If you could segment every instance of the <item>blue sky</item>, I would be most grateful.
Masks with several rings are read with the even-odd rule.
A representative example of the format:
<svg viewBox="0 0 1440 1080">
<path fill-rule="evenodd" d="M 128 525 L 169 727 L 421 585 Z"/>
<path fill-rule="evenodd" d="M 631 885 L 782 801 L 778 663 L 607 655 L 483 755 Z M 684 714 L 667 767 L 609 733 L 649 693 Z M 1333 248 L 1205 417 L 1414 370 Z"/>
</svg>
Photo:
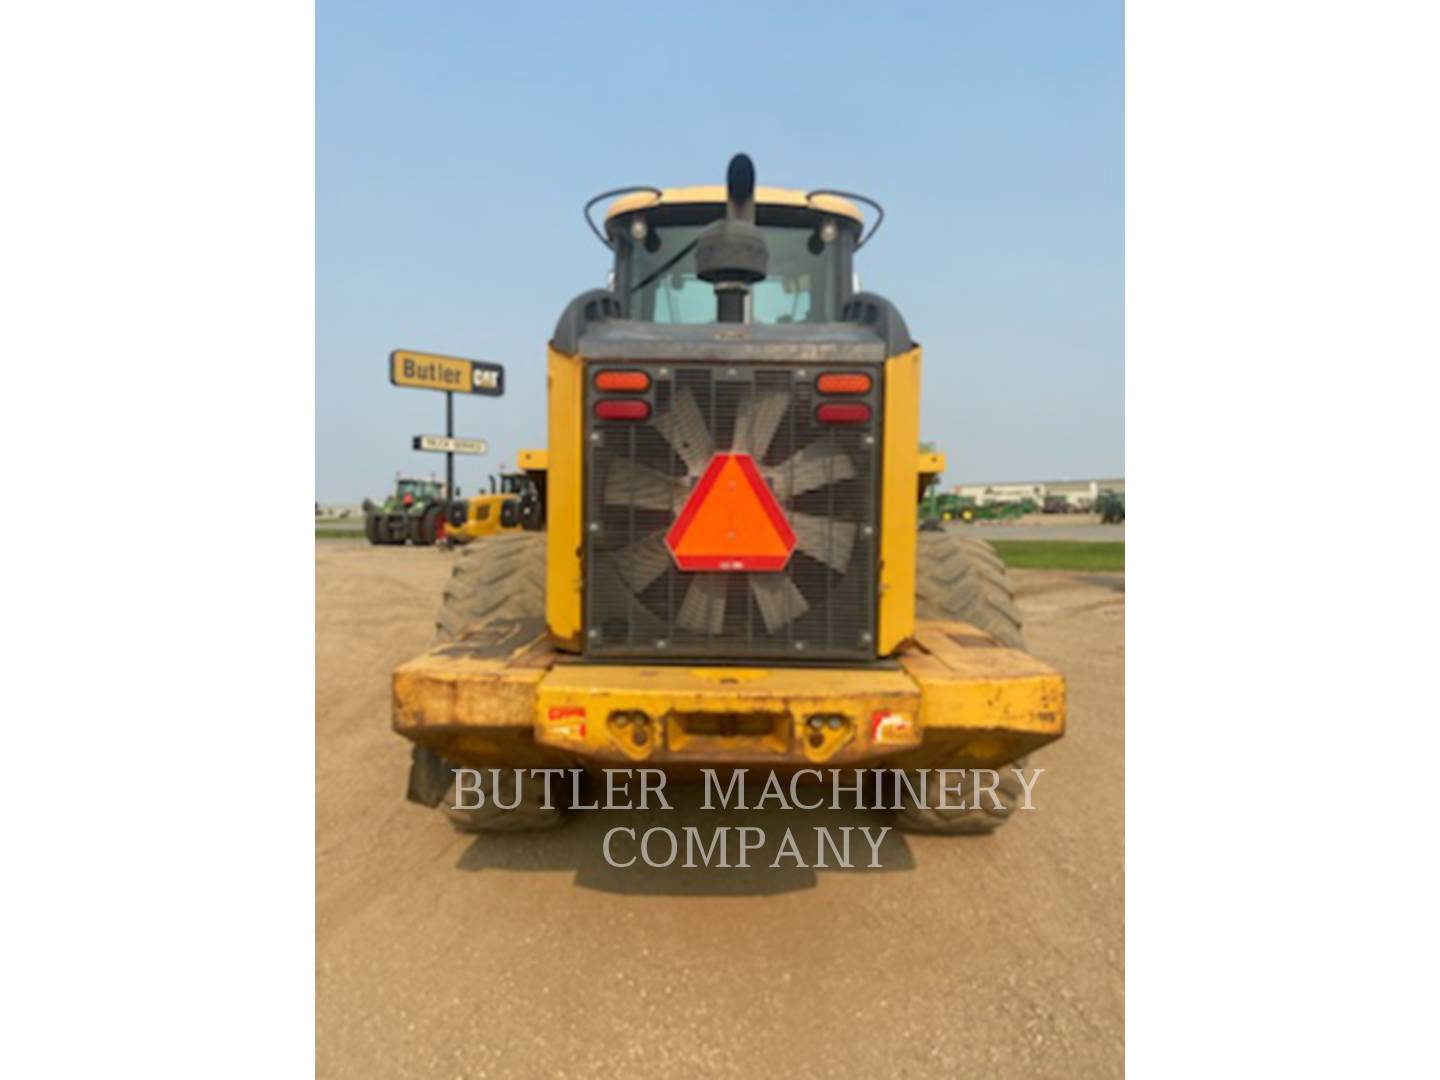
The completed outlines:
<svg viewBox="0 0 1440 1080">
<path fill-rule="evenodd" d="M 384 493 L 397 473 L 440 473 L 444 457 L 410 451 L 410 436 L 443 430 L 443 395 L 389 386 L 385 362 L 391 348 L 406 347 L 503 362 L 509 383 L 504 399 L 456 397 L 456 433 L 489 438 L 489 458 L 457 458 L 458 483 L 469 492 L 522 447 L 544 446 L 544 346 L 565 303 L 582 289 L 603 285 L 609 255 L 583 225 L 579 208 L 592 193 L 629 183 L 719 183 L 732 152 L 750 153 L 762 184 L 859 190 L 886 204 L 885 228 L 858 258 L 863 285 L 896 301 L 926 356 L 921 434 L 948 454 L 947 482 L 1123 474 L 1123 8 L 1121 3 L 752 4 L 686 5 L 319 2 L 317 13 L 317 499 L 338 502 Z"/>
</svg>

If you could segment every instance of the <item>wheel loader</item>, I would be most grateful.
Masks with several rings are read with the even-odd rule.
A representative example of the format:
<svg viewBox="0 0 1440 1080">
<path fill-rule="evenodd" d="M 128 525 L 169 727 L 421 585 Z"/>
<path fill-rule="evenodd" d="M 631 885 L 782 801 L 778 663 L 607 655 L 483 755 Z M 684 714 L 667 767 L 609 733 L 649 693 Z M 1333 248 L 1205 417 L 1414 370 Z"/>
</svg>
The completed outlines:
<svg viewBox="0 0 1440 1080">
<path fill-rule="evenodd" d="M 474 540 L 523 529 L 537 530 L 543 527 L 543 505 L 540 486 L 530 472 L 511 473 L 507 472 L 490 478 L 490 490 L 452 503 L 445 538 L 453 545 L 464 545 Z M 538 470 L 543 478 L 542 464 Z M 540 452 L 528 451 L 532 456 Z"/>
<path fill-rule="evenodd" d="M 610 286 L 581 293 L 563 309 L 548 346 L 548 447 L 529 454 L 542 465 L 546 527 L 476 539 L 459 554 L 438 615 L 436 646 L 393 671 L 393 729 L 414 743 L 408 795 L 471 831 L 543 828 L 564 820 L 564 799 L 549 802 L 528 770 L 645 767 L 682 781 L 706 770 L 767 769 L 788 777 L 839 769 L 998 769 L 999 799 L 958 807 L 903 786 L 895 813 L 901 828 L 940 833 L 986 833 L 1009 819 L 1020 790 L 1007 767 L 1064 733 L 1066 704 L 1063 677 L 1028 653 L 1007 569 L 989 545 L 952 527 L 920 532 L 918 502 L 944 457 L 920 449 L 921 350 L 894 303 L 858 288 L 854 260 L 885 216 L 875 200 L 847 192 L 756 187 L 753 163 L 737 154 L 722 186 L 618 188 L 591 199 L 584 217 L 609 253 Z M 456 809 L 459 770 L 491 787 L 480 809 Z M 602 223 L 590 211 L 610 199 Z"/>
</svg>

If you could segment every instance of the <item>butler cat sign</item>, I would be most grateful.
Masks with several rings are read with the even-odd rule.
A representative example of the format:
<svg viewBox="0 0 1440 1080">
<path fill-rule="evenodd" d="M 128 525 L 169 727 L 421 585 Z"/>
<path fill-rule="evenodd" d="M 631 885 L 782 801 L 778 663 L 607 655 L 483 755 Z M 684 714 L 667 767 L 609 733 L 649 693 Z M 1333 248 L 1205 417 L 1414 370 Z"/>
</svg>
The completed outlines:
<svg viewBox="0 0 1440 1080">
<path fill-rule="evenodd" d="M 397 386 L 490 396 L 502 396 L 504 389 L 504 367 L 497 364 L 405 350 L 396 350 L 390 354 L 390 381 Z"/>
</svg>

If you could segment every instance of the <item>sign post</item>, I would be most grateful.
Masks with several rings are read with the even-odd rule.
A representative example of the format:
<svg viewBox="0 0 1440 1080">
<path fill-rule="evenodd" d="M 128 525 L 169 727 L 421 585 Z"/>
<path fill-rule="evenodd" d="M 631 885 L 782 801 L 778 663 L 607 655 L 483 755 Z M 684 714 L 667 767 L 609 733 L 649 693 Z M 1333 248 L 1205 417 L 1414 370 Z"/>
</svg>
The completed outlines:
<svg viewBox="0 0 1440 1080">
<path fill-rule="evenodd" d="M 445 492 L 447 526 L 450 520 L 450 512 L 455 500 L 454 475 L 454 457 L 453 452 L 445 452 L 446 485 Z M 445 395 L 446 426 L 445 433 L 447 439 L 453 439 L 454 434 L 453 425 L 453 392 L 447 391 Z"/>
<path fill-rule="evenodd" d="M 502 396 L 504 391 L 504 367 L 498 364 L 406 350 L 395 350 L 389 356 L 390 381 L 395 386 L 443 391 L 445 395 L 445 432 L 446 478 L 445 497 L 448 522 L 450 507 L 454 499 L 454 456 L 456 452 L 485 453 L 488 449 L 483 440 L 457 440 L 454 435 L 453 402 L 455 392 L 495 397 Z M 457 449 L 458 443 L 479 443 L 483 449 Z M 416 436 L 415 449 L 432 449 L 421 444 L 428 436 Z"/>
</svg>

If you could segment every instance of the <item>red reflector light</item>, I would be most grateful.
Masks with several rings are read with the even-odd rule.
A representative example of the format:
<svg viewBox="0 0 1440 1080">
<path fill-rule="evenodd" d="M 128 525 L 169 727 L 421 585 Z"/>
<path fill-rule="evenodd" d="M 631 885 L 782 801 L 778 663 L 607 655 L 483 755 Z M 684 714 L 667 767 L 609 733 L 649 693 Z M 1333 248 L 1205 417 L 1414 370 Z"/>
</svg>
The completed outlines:
<svg viewBox="0 0 1440 1080">
<path fill-rule="evenodd" d="M 650 413 L 650 405 L 643 400 L 623 399 L 597 401 L 594 407 L 594 413 L 597 418 L 608 420 L 646 420 Z"/>
<path fill-rule="evenodd" d="M 594 384 L 597 390 L 608 392 L 643 392 L 649 389 L 651 377 L 644 371 L 623 371 L 615 370 L 596 373 Z"/>
<path fill-rule="evenodd" d="M 871 410 L 869 405 L 860 403 L 827 403 L 819 406 L 816 413 L 818 422 L 829 424 L 858 424 L 870 422 Z"/>
<path fill-rule="evenodd" d="M 820 375 L 817 381 L 817 388 L 820 393 L 831 394 L 862 394 L 870 391 L 872 384 L 871 376 L 863 373 L 829 373 Z"/>
</svg>

